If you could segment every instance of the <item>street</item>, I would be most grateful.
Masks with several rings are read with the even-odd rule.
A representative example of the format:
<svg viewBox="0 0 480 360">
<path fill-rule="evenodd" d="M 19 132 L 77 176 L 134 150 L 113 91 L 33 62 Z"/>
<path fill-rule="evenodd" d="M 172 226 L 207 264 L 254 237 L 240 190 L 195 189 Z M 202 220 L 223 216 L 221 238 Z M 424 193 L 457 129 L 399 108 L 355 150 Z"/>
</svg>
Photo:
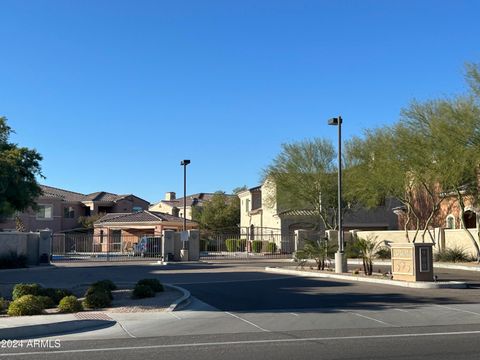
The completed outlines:
<svg viewBox="0 0 480 360">
<path fill-rule="evenodd" d="M 3 348 L 0 357 L 9 357 L 31 359 L 53 358 L 66 359 L 125 359 L 140 357 L 144 358 L 199 359 L 308 359 L 312 358 L 345 359 L 421 359 L 471 359 L 476 357 L 480 349 L 477 339 L 480 333 L 480 315 L 478 273 L 455 270 L 437 270 L 438 275 L 444 278 L 465 278 L 473 284 L 470 289 L 413 289 L 371 284 L 270 274 L 263 272 L 265 265 L 275 267 L 275 263 L 218 263 L 158 266 L 142 264 L 130 264 L 123 266 L 89 266 L 78 264 L 34 272 L 9 272 L 11 281 L 38 281 L 47 285 L 95 279 L 108 278 L 118 282 L 130 282 L 142 277 L 157 276 L 163 281 L 183 287 L 191 292 L 192 298 L 180 311 L 152 313 L 148 323 L 139 321 L 134 314 L 122 315 L 122 325 L 98 330 L 50 337 L 61 341 L 61 347 L 48 349 L 28 348 Z M 109 314 L 114 320 L 117 314 Z M 287 265 L 284 261 L 276 265 Z"/>
</svg>

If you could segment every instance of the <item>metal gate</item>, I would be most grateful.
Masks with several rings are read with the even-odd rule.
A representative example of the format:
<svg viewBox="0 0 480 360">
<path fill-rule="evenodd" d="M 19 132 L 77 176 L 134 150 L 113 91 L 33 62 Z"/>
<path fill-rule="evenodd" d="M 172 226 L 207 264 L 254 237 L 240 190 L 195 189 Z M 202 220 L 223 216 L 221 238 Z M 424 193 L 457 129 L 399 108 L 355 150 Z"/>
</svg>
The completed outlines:
<svg viewBox="0 0 480 360">
<path fill-rule="evenodd" d="M 113 232 L 109 235 L 99 235 L 78 233 L 72 234 L 53 234 L 52 239 L 52 262 L 67 261 L 117 261 L 140 260 L 159 260 L 162 256 L 162 236 L 144 235 L 124 235 L 119 232 Z"/>
<path fill-rule="evenodd" d="M 279 233 L 259 234 L 252 236 L 245 234 L 240 235 L 236 234 L 214 233 L 202 232 L 200 238 L 200 259 L 236 259 L 243 260 L 245 259 L 256 260 L 282 258 L 291 258 L 294 251 L 294 246 L 295 242 L 294 235 L 283 235 Z"/>
</svg>

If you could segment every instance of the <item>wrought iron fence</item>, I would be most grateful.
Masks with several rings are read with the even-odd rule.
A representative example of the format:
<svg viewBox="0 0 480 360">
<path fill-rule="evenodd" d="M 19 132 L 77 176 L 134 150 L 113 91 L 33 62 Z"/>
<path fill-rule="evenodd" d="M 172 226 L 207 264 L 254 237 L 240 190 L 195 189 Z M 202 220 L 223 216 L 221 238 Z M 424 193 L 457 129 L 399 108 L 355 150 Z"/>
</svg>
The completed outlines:
<svg viewBox="0 0 480 360">
<path fill-rule="evenodd" d="M 92 260 L 99 261 L 107 261 L 136 260 L 158 258 L 162 257 L 162 236 L 144 235 L 116 235 L 72 234 L 54 234 L 52 238 L 52 261 Z"/>
<path fill-rule="evenodd" d="M 246 234 L 201 232 L 200 239 L 200 257 L 204 259 L 249 259 L 282 258 L 289 258 L 293 254 L 295 241 L 294 235 L 283 235 L 279 233 L 257 234 L 252 239 Z"/>
</svg>

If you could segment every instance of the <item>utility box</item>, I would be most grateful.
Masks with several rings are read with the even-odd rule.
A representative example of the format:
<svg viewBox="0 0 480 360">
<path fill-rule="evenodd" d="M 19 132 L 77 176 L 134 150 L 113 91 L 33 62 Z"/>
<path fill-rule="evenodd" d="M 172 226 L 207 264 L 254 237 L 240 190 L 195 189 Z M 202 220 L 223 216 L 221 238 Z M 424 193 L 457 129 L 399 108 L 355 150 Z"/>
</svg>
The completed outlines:
<svg viewBox="0 0 480 360">
<path fill-rule="evenodd" d="M 407 243 L 397 244 L 393 243 L 391 246 L 392 257 L 392 274 L 394 280 L 413 281 L 434 281 L 433 266 L 433 243 Z"/>
</svg>

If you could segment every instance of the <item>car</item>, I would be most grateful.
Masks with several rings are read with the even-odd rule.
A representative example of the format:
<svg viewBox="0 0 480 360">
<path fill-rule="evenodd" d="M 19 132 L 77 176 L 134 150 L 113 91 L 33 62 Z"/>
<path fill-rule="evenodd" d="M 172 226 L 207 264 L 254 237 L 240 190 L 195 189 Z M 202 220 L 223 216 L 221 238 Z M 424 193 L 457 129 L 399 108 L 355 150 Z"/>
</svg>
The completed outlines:
<svg viewBox="0 0 480 360">
<path fill-rule="evenodd" d="M 161 236 L 142 236 L 137 244 L 133 245 L 133 256 L 139 256 L 143 257 L 148 256 L 150 257 L 161 256 Z"/>
</svg>

